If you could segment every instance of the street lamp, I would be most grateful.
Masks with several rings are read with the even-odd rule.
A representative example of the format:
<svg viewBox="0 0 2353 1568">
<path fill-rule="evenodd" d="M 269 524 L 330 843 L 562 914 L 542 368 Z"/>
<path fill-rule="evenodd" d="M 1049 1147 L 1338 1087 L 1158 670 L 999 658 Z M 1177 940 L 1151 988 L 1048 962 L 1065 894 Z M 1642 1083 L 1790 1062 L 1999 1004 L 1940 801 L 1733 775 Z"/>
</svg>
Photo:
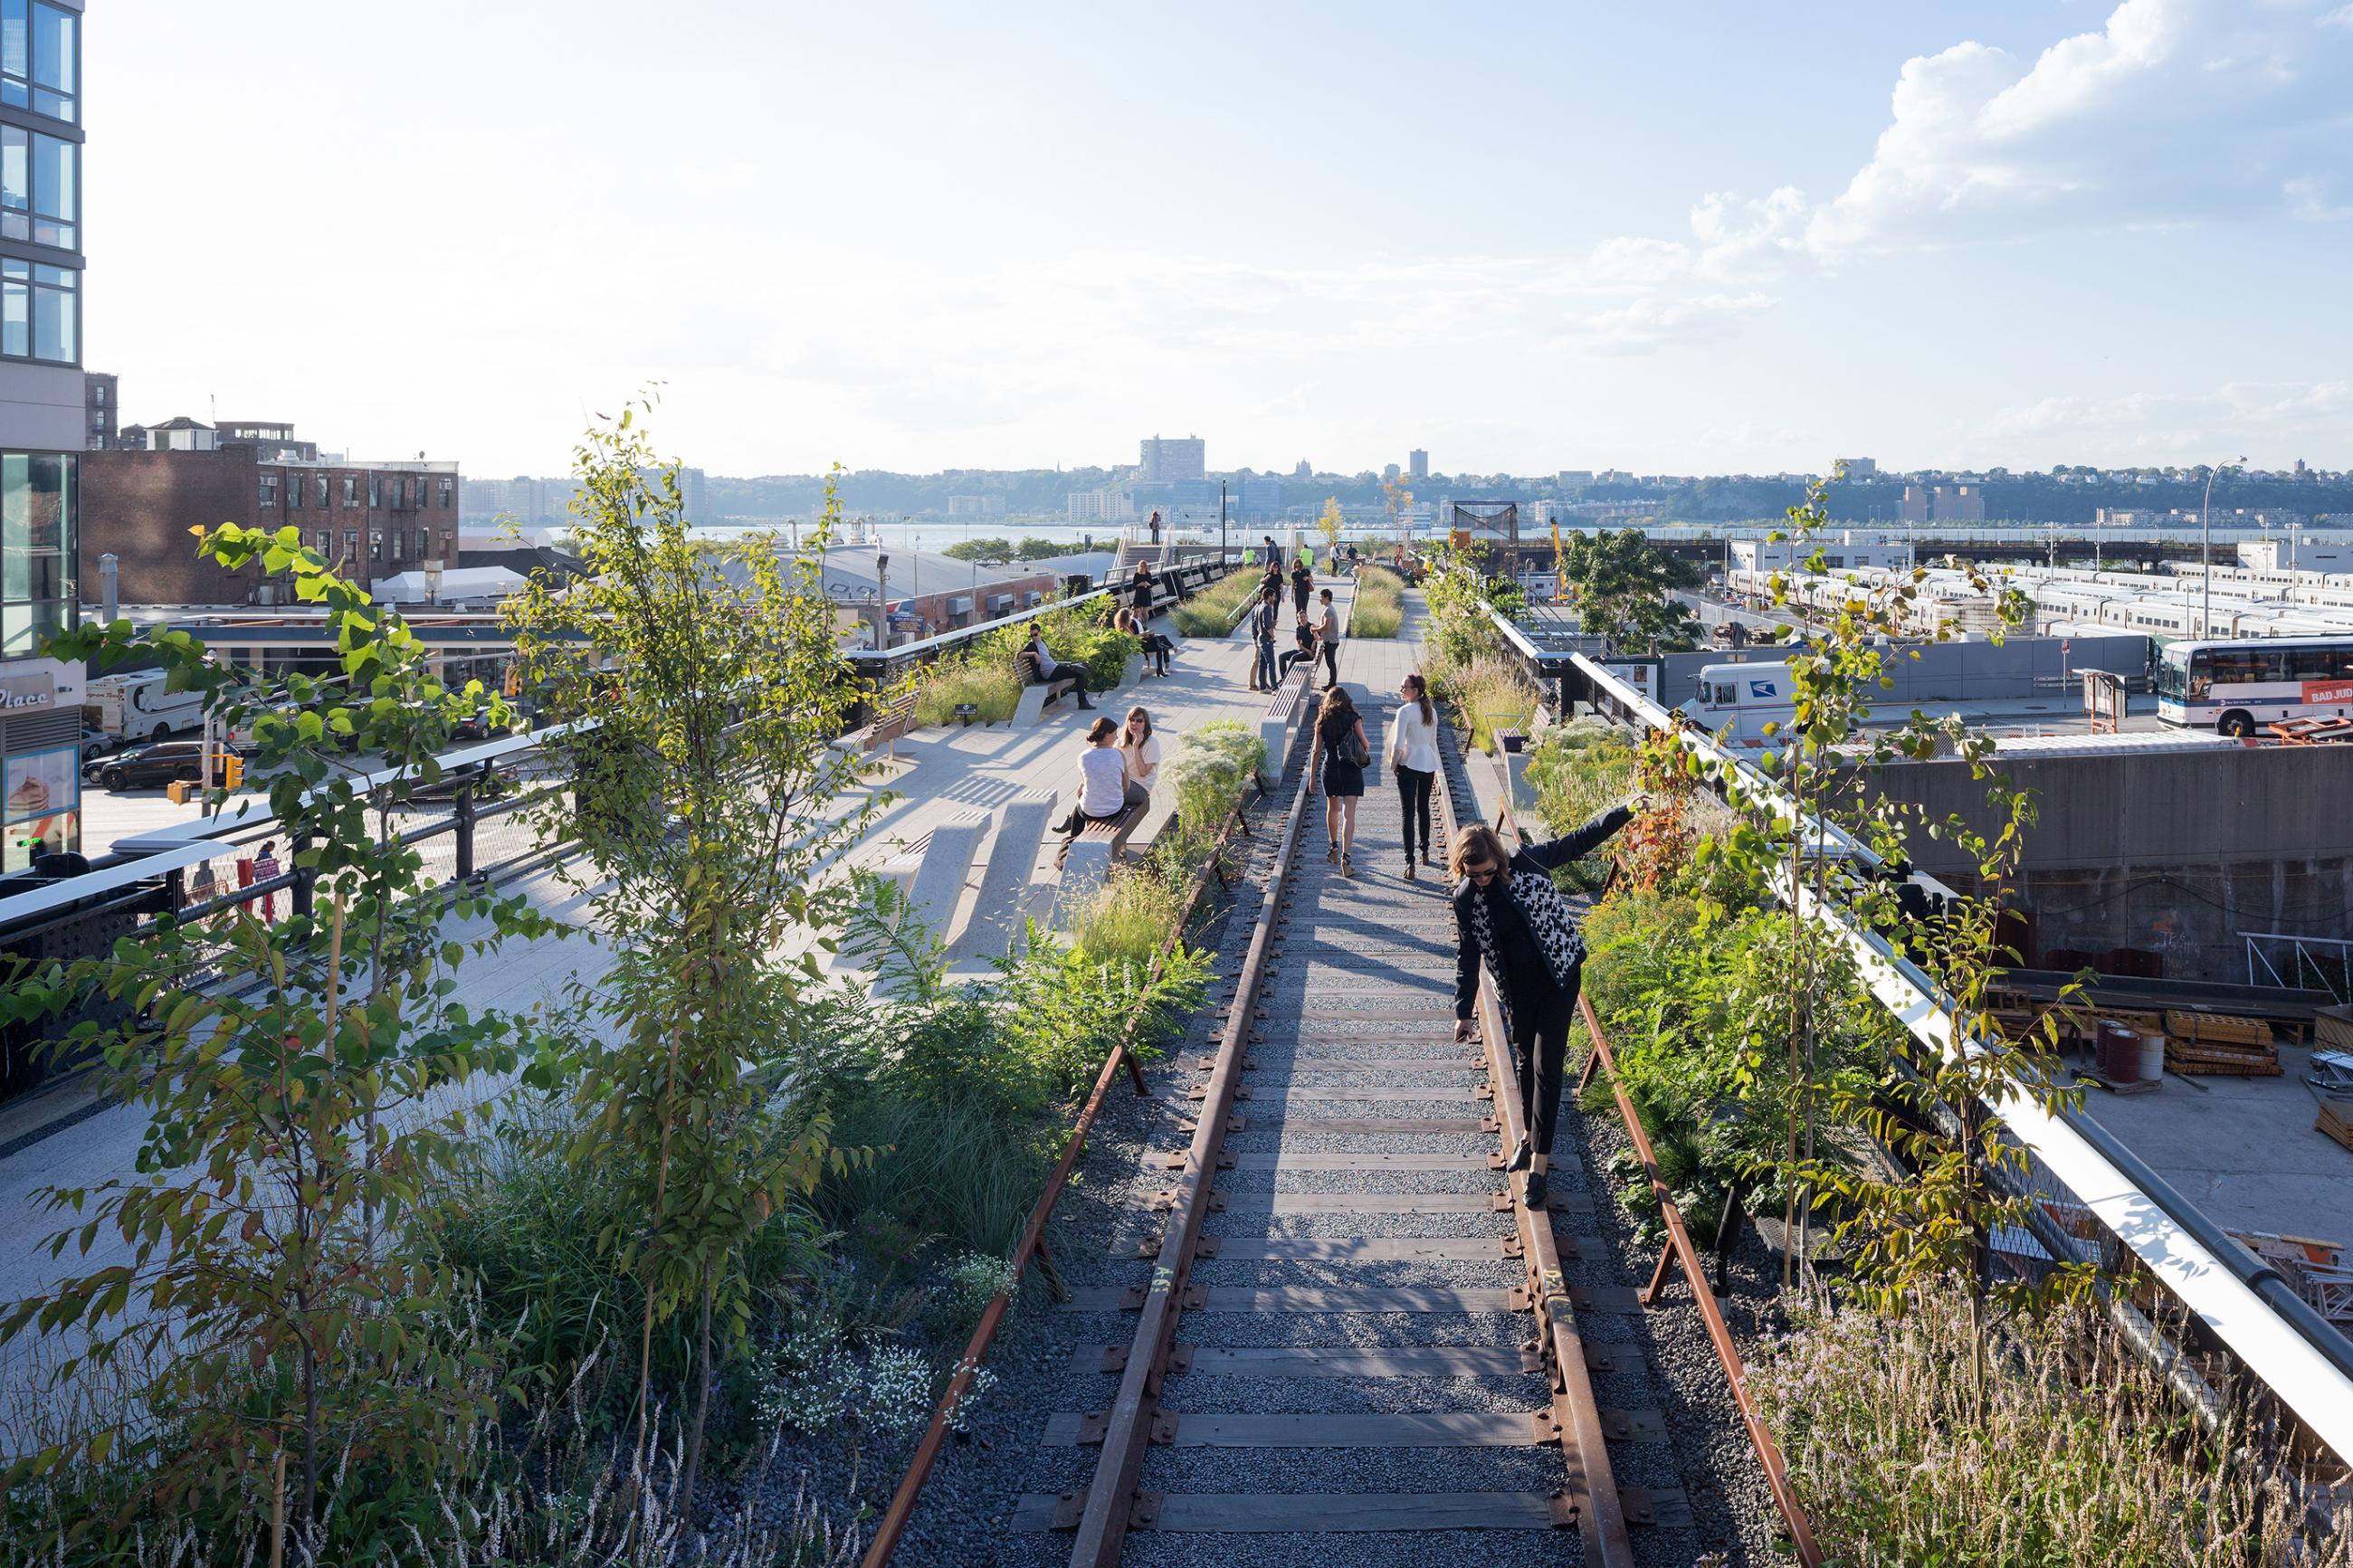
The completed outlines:
<svg viewBox="0 0 2353 1568">
<path fill-rule="evenodd" d="M 2200 624 L 2200 638 L 2211 637 L 2211 500 L 2213 485 L 2221 470 L 2221 464 L 2211 468 L 2201 506 L 2201 563 L 2203 570 Z M 2233 461 L 2242 465 L 2247 459 L 2242 455 Z"/>
</svg>

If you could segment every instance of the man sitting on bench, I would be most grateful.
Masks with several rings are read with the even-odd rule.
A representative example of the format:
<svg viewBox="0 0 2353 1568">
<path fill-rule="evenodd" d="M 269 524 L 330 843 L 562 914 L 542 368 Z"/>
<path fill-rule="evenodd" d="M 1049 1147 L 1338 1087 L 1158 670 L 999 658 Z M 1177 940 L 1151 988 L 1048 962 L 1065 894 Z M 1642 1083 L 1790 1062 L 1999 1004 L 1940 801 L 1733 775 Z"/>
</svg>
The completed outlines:
<svg viewBox="0 0 2353 1568">
<path fill-rule="evenodd" d="M 1072 683 L 1078 699 L 1078 706 L 1082 710 L 1091 710 L 1093 705 L 1089 701 L 1084 667 L 1059 661 L 1044 643 L 1041 629 L 1034 626 L 1026 647 L 1035 671 L 1037 681 L 1050 687 L 1065 679 Z"/>
</svg>

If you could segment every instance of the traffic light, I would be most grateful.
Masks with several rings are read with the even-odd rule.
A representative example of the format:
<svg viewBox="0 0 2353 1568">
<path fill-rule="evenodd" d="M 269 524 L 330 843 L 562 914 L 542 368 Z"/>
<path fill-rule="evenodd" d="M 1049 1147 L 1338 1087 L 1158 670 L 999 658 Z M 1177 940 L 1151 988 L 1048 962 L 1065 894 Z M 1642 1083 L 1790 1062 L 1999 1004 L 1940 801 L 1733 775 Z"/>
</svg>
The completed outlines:
<svg viewBox="0 0 2353 1568">
<path fill-rule="evenodd" d="M 245 772 L 245 763 L 242 757 L 231 754 L 225 757 L 222 770 L 223 788 L 235 789 L 241 785 Z"/>
</svg>

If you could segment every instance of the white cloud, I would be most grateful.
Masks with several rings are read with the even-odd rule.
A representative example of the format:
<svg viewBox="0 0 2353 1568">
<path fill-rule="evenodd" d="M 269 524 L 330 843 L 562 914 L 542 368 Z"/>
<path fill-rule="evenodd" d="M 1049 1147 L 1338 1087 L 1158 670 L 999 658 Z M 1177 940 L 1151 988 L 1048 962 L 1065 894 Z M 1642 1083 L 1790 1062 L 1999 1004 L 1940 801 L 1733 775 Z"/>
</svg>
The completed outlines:
<svg viewBox="0 0 2353 1568">
<path fill-rule="evenodd" d="M 2099 30 L 2059 40 L 2029 65 L 2000 48 L 1971 42 L 1905 62 L 1893 97 L 1891 122 L 1843 192 L 1812 215 L 1806 238 L 1816 253 L 1921 247 L 2024 235 L 2057 227 L 2167 224 L 2309 206 L 2301 192 L 2353 170 L 2353 143 L 2340 87 L 2353 63 L 2353 42 L 2310 4 L 2245 4 L 2243 0 L 2124 0 Z"/>
<path fill-rule="evenodd" d="M 1973 434 L 1986 451 L 2013 455 L 2003 460 L 2031 462 L 2094 451 L 2164 463 L 2211 462 L 2224 449 L 2265 454 L 2261 462 L 2283 464 L 2301 451 L 2334 448 L 2353 409 L 2353 380 L 2308 382 L 2232 382 L 2198 393 L 2135 393 L 2106 397 L 2053 396 L 2001 409 L 1982 423 Z"/>
</svg>

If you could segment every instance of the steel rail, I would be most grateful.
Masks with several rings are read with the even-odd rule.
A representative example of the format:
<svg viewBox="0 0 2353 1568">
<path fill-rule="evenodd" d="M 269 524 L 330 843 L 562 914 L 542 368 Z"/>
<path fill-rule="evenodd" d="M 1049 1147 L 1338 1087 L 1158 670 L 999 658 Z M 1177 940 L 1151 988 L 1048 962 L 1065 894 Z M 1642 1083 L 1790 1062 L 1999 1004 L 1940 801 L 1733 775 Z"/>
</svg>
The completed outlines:
<svg viewBox="0 0 2353 1568">
<path fill-rule="evenodd" d="M 1274 931 L 1279 922 L 1310 791 L 1303 767 L 1274 853 L 1273 868 L 1236 984 L 1229 1013 L 1183 1166 L 1176 1176 L 1169 1215 L 1116 1396 L 1110 1409 L 1096 1470 L 1087 1490 L 1070 1561 L 1074 1568 L 1114 1568 L 1119 1562 L 1145 1448 L 1152 1437 L 1160 1373 L 1173 1339 L 1196 1240 L 1206 1215 L 1221 1143 L 1240 1079 Z"/>
<path fill-rule="evenodd" d="M 1130 1012 L 1119 1041 L 1109 1053 L 1011 1256 L 1009 1281 L 992 1297 L 956 1364 L 947 1386 L 862 1559 L 862 1568 L 881 1568 L 892 1557 L 932 1472 L 958 1408 L 990 1347 L 1032 1257 L 1046 1258 L 1043 1232 L 1121 1069 L 1136 1077 L 1138 1094 L 1145 1092 L 1129 1047 L 1140 1017 L 1140 1005 Z M 1252 801 L 1245 798 L 1229 812 L 1172 929 L 1155 955 L 1146 984 L 1157 978 L 1191 921 L 1229 841 L 1237 829 L 1248 836 L 1245 814 Z"/>
<path fill-rule="evenodd" d="M 1659 1205 L 1669 1233 L 1669 1249 L 1681 1265 L 1786 1527 L 1796 1556 L 1808 1568 L 1818 1568 L 1823 1560 L 1778 1448 L 1747 1387 L 1746 1368 L 1709 1284 L 1704 1267 L 1661 1173 L 1645 1131 L 1615 1067 L 1614 1058 L 1588 996 L 1579 995 L 1579 1011 L 1590 1037 L 1594 1058 L 1607 1075 L 1622 1121 Z M 1662 1268 L 1653 1285 L 1664 1283 Z M 1651 1304 L 1652 1295 L 1645 1292 L 1645 1305 Z"/>
<path fill-rule="evenodd" d="M 1630 1568 L 1635 1561 L 1622 1500 L 1616 1485 L 1597 1397 L 1594 1393 L 1548 1211 L 1532 1210 L 1518 1193 L 1512 1193 L 1512 1206 L 1522 1243 L 1530 1301 L 1538 1321 L 1538 1344 L 1547 1362 L 1567 1484 L 1582 1544 L 1584 1562 L 1598 1568 Z M 1504 1149 L 1514 1149 L 1527 1131 L 1501 1010 L 1491 984 L 1482 977 L 1477 1006 Z M 1442 765 L 1439 772 L 1439 802 L 1449 849 L 1457 842 L 1459 818 Z M 1450 730 L 1441 736 L 1441 745 L 1461 763 Z"/>
</svg>

